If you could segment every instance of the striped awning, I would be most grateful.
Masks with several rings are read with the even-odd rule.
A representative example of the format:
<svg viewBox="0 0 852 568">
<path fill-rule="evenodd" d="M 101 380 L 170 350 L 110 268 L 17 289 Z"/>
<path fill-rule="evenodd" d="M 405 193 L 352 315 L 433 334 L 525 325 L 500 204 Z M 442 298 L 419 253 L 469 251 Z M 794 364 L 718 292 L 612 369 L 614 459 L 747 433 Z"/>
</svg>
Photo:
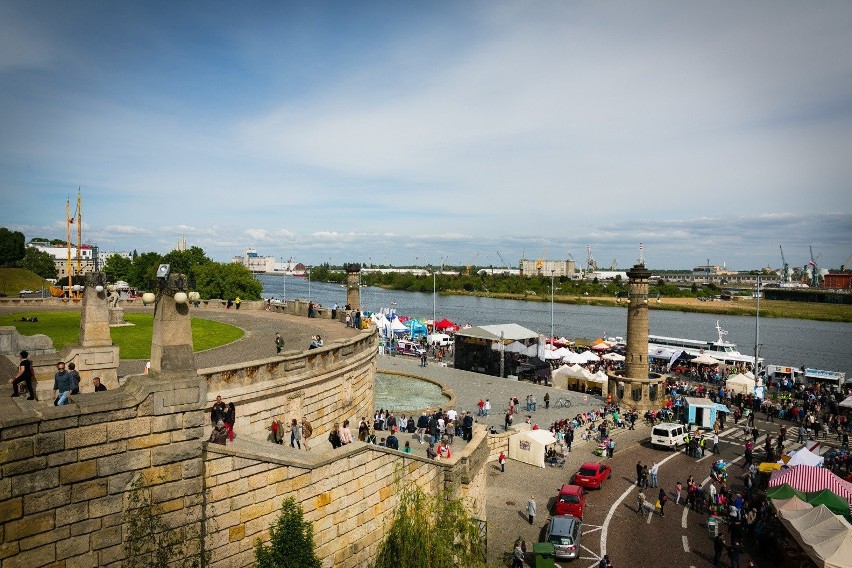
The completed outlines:
<svg viewBox="0 0 852 568">
<path fill-rule="evenodd" d="M 825 468 L 801 464 L 789 469 L 773 472 L 768 486 L 772 487 L 787 484 L 796 489 L 807 493 L 827 489 L 846 499 L 852 504 L 852 483 L 847 482 Z"/>
</svg>

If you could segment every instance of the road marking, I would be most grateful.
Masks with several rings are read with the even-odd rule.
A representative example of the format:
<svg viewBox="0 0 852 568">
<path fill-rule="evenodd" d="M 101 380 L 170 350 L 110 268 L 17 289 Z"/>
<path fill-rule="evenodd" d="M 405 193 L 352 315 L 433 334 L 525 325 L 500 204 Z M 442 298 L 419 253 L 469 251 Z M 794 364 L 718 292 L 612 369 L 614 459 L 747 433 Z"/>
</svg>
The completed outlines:
<svg viewBox="0 0 852 568">
<path fill-rule="evenodd" d="M 581 559 L 601 560 L 600 559 L 600 558 L 591 550 L 584 545 L 581 544 L 580 547 L 587 552 L 593 556 L 589 557 L 582 557 Z"/>
<path fill-rule="evenodd" d="M 651 520 L 653 516 L 653 510 L 651 507 L 647 507 L 649 508 L 648 518 L 647 519 L 647 524 L 650 524 Z M 650 503 L 647 504 L 650 505 Z"/>
<path fill-rule="evenodd" d="M 721 438 L 726 436 L 735 431 L 739 430 L 739 428 L 737 427 L 733 427 L 720 433 L 719 436 Z"/>
<path fill-rule="evenodd" d="M 606 553 L 606 542 L 608 534 L 608 528 L 618 506 L 633 492 L 636 487 L 635 485 L 631 483 L 618 499 L 613 503 L 608 512 L 601 529 L 601 534 L 600 557 L 602 558 Z M 664 465 L 667 461 L 680 455 L 679 453 L 674 453 L 658 463 L 658 467 Z"/>
<path fill-rule="evenodd" d="M 684 506 L 682 517 L 682 528 L 685 529 L 687 528 L 687 517 L 689 509 L 688 507 Z"/>
<path fill-rule="evenodd" d="M 595 532 L 602 529 L 602 527 L 598 526 L 596 526 L 596 527 L 589 530 L 583 532 L 582 535 L 584 536 L 593 532 Z"/>
<path fill-rule="evenodd" d="M 712 453 L 708 453 L 703 457 L 695 461 L 698 463 L 706 459 L 715 455 L 711 452 Z"/>
<path fill-rule="evenodd" d="M 688 540 L 686 535 L 682 535 L 683 548 L 685 553 L 689 553 L 690 551 L 688 543 Z"/>
</svg>

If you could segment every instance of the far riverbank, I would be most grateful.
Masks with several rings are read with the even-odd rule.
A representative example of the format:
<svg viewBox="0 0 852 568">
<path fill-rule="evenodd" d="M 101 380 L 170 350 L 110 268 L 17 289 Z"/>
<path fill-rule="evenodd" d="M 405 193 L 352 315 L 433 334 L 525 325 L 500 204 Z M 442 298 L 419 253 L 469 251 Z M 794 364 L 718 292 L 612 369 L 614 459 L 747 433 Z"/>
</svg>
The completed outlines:
<svg viewBox="0 0 852 568">
<path fill-rule="evenodd" d="M 845 323 L 852 323 L 852 305 L 842 305 L 760 299 L 760 316 L 770 318 L 786 318 Z M 725 315 L 754 316 L 756 312 L 756 301 L 751 298 L 738 297 L 729 301 L 700 301 L 695 298 L 649 298 L 649 309 Z M 554 303 L 577 305 L 582 305 L 626 308 L 628 300 L 605 297 L 554 295 Z M 477 291 L 471 292 L 460 290 L 439 292 L 443 296 L 466 296 L 550 303 L 550 296 L 502 293 L 498 294 Z"/>
</svg>

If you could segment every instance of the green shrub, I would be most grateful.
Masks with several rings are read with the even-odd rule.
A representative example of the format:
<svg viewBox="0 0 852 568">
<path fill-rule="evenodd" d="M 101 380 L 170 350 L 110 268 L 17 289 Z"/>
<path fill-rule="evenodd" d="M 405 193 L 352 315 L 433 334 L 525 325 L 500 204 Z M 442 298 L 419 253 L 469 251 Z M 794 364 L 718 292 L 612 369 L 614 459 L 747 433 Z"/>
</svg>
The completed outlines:
<svg viewBox="0 0 852 568">
<path fill-rule="evenodd" d="M 264 546 L 259 539 L 256 541 L 255 554 L 257 568 L 320 568 L 321 564 L 314 551 L 313 528 L 311 522 L 304 520 L 304 514 L 302 508 L 291 496 L 283 500 L 281 514 L 271 528 L 270 543 Z"/>
</svg>

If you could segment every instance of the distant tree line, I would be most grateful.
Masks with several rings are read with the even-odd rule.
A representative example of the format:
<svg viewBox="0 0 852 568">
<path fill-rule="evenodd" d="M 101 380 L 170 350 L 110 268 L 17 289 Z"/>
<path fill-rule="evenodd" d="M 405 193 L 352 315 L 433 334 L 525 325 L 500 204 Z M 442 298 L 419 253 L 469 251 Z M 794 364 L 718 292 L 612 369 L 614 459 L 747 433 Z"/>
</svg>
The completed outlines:
<svg viewBox="0 0 852 568">
<path fill-rule="evenodd" d="M 200 247 L 192 247 L 183 251 L 174 250 L 164 255 L 154 252 L 134 252 L 131 259 L 118 255 L 109 256 L 102 270 L 109 281 L 115 282 L 120 280 L 139 290 L 151 289 L 156 278 L 156 270 L 160 264 L 169 264 L 172 274 L 185 274 L 190 284 L 204 298 L 232 299 L 238 297 L 245 300 L 257 300 L 261 298 L 262 285 L 246 267 L 237 263 L 221 263 L 212 261 Z"/>
</svg>

